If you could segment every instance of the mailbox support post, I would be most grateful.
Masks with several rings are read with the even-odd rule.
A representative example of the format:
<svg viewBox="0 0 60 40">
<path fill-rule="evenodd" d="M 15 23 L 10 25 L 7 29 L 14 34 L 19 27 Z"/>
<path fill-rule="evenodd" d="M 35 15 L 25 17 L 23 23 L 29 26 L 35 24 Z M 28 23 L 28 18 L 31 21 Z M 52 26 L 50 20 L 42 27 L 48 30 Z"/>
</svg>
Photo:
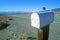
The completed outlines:
<svg viewBox="0 0 60 40">
<path fill-rule="evenodd" d="M 48 40 L 49 36 L 49 24 L 44 27 L 45 28 L 38 29 L 38 40 Z"/>
<path fill-rule="evenodd" d="M 42 29 L 38 29 L 38 40 L 43 40 L 43 30 Z"/>
</svg>

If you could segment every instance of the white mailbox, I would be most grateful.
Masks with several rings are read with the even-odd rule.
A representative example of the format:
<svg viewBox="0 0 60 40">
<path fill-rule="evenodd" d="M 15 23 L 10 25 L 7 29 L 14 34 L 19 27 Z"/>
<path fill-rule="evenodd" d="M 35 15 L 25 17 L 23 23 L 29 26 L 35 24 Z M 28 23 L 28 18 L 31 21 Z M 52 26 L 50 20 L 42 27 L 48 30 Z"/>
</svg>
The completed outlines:
<svg viewBox="0 0 60 40">
<path fill-rule="evenodd" d="M 39 28 L 42 28 L 47 25 L 53 22 L 54 18 L 54 13 L 51 11 L 44 11 L 42 12 L 35 12 L 31 14 L 31 26 L 41 29 Z"/>
</svg>

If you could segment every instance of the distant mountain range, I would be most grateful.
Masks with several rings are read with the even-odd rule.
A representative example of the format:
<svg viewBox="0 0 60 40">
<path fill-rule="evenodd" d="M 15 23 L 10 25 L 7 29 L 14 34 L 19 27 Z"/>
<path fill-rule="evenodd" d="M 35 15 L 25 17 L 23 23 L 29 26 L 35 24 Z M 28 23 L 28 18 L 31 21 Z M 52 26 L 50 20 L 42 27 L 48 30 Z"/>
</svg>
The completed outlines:
<svg viewBox="0 0 60 40">
<path fill-rule="evenodd" d="M 20 12 L 8 12 L 2 11 L 4 12 L 0 12 L 0 14 L 11 14 L 22 13 Z"/>
<path fill-rule="evenodd" d="M 16 14 L 27 13 L 33 13 L 31 12 L 5 12 L 7 11 L 3 12 L 0 11 L 0 14 Z M 54 8 L 56 9 L 50 9 L 54 12 L 60 12 L 60 8 Z M 48 11 L 48 10 L 47 9 L 47 11 Z"/>
<path fill-rule="evenodd" d="M 11 12 L 0 12 L 0 14 L 19 14 L 28 13 L 32 13 L 30 12 L 13 12 L 9 11 Z"/>
<path fill-rule="evenodd" d="M 60 8 L 54 8 L 56 9 L 52 9 L 52 11 L 60 12 Z"/>
</svg>

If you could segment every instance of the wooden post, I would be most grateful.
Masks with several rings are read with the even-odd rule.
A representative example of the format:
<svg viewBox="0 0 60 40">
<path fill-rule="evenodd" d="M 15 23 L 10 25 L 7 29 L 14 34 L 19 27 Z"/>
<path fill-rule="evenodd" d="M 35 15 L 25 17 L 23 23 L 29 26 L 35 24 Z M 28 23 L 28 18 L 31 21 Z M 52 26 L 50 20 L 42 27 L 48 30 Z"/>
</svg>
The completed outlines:
<svg viewBox="0 0 60 40">
<path fill-rule="evenodd" d="M 38 29 L 38 40 L 43 40 L 43 30 L 42 29 Z"/>
<path fill-rule="evenodd" d="M 42 27 L 43 31 L 43 40 L 48 40 L 49 36 L 49 24 L 47 25 L 43 28 Z"/>
<path fill-rule="evenodd" d="M 38 29 L 38 40 L 48 40 L 49 36 L 49 24 L 44 27 L 45 28 Z"/>
</svg>

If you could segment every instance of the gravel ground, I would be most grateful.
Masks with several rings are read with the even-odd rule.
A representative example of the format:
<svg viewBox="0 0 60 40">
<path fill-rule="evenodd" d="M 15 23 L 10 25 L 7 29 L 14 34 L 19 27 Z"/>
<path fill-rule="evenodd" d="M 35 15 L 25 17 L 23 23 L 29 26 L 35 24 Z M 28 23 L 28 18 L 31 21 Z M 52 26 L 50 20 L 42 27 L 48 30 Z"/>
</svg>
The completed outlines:
<svg viewBox="0 0 60 40">
<path fill-rule="evenodd" d="M 37 29 L 31 26 L 30 19 L 30 15 L 32 14 L 19 14 L 15 15 L 8 15 L 13 19 L 10 21 L 9 22 L 10 25 L 6 28 L 2 30 L 0 30 L 0 40 L 17 40 L 17 38 L 18 38 L 23 34 L 26 33 L 28 36 L 33 37 L 37 37 L 35 38 L 39 37 L 36 35 L 38 34 Z M 55 16 L 54 21 L 52 24 L 51 22 L 49 35 L 49 40 L 60 40 L 60 16 Z M 35 39 L 33 40 L 38 40 L 36 39 Z M 18 39 L 19 40 L 21 39 Z"/>
</svg>

